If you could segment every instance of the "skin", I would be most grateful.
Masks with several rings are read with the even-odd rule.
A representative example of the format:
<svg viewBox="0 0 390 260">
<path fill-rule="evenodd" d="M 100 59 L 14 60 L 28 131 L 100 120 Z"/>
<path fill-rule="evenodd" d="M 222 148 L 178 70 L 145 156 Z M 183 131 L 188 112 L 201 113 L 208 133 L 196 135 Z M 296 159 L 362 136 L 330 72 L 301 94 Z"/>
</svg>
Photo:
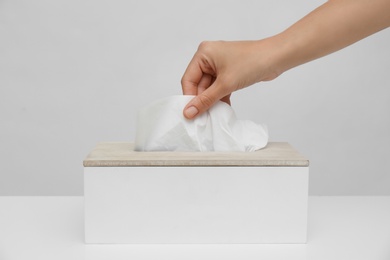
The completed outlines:
<svg viewBox="0 0 390 260">
<path fill-rule="evenodd" d="M 281 33 L 265 39 L 253 41 L 236 41 L 232 42 L 222 41 L 202 42 L 187 68 L 181 80 L 183 94 L 196 96 L 184 108 L 183 113 L 186 118 L 192 119 L 208 110 L 213 104 L 220 100 L 230 104 L 230 96 L 233 92 L 259 82 L 273 80 L 287 70 L 339 50 L 390 26 L 390 0 L 331 0 L 316 9 Z"/>
</svg>

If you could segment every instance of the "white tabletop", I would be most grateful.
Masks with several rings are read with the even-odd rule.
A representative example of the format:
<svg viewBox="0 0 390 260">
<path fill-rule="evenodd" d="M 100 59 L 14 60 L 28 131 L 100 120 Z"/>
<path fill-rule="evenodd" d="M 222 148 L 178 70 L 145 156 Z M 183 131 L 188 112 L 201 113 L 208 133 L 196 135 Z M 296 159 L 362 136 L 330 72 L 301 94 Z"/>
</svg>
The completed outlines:
<svg viewBox="0 0 390 260">
<path fill-rule="evenodd" d="M 254 244 L 222 245 L 84 245 L 83 224 L 83 197 L 0 197 L 0 260 L 26 259 L 53 260 L 65 259 L 69 260 L 90 259 L 96 260 L 103 259 L 111 260 L 128 259 L 167 259 L 171 260 L 196 259 L 244 259 L 275 259 L 292 260 L 296 259 L 323 260 L 350 260 L 390 260 L 390 197 L 309 197 L 309 206 L 308 243 L 300 245 L 260 245 Z"/>
</svg>

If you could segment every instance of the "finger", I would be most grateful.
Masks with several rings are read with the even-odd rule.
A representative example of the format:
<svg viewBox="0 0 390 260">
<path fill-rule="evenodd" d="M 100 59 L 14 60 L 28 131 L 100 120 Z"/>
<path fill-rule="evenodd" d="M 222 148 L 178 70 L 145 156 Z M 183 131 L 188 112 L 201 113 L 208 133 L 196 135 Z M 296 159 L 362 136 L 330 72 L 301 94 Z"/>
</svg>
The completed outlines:
<svg viewBox="0 0 390 260">
<path fill-rule="evenodd" d="M 230 98 L 231 94 L 229 94 L 227 95 L 220 100 L 228 104 L 229 105 L 231 105 L 231 101 Z"/>
<path fill-rule="evenodd" d="M 208 74 L 203 74 L 203 75 L 198 85 L 197 95 L 201 94 L 203 92 L 209 87 L 210 87 L 212 79 L 212 76 Z"/>
<path fill-rule="evenodd" d="M 181 80 L 182 90 L 184 95 L 197 95 L 198 93 L 198 86 L 202 78 L 203 74 L 203 72 L 200 65 L 196 53 L 193 58 L 190 62 Z"/>
<path fill-rule="evenodd" d="M 219 83 L 218 78 L 212 85 L 200 94 L 193 98 L 186 106 L 183 111 L 184 116 L 188 119 L 192 119 L 208 110 L 209 108 L 219 100 L 228 95 L 230 93 L 225 93 L 222 88 L 219 87 Z"/>
</svg>

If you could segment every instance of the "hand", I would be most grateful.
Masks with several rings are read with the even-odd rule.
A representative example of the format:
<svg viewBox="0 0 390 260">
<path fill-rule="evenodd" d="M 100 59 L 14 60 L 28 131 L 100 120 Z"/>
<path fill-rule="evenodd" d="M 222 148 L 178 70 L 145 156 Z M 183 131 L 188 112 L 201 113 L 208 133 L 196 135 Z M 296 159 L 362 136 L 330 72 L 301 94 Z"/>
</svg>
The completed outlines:
<svg viewBox="0 0 390 260">
<path fill-rule="evenodd" d="M 220 99 L 230 104 L 230 94 L 234 91 L 244 88 L 257 82 L 271 80 L 275 78 L 285 71 L 343 48 L 355 42 L 390 26 L 390 0 L 332 0 L 322 5 L 283 32 L 270 38 L 258 41 L 222 42 L 203 42 L 199 47 L 183 76 L 182 81 L 183 94 L 196 95 L 185 107 L 183 113 L 186 118 L 191 119 L 204 112 Z"/>
<path fill-rule="evenodd" d="M 267 39 L 259 41 L 251 41 L 229 42 L 220 41 L 212 42 L 202 42 L 186 70 L 181 81 L 184 95 L 196 95 L 185 107 L 183 113 L 186 118 L 191 119 L 201 114 L 206 111 L 216 102 L 220 100 L 230 104 L 230 97 L 231 93 L 248 86 L 261 81 L 272 80 L 280 74 L 272 67 L 273 61 L 273 55 L 276 46 L 272 39 Z"/>
</svg>

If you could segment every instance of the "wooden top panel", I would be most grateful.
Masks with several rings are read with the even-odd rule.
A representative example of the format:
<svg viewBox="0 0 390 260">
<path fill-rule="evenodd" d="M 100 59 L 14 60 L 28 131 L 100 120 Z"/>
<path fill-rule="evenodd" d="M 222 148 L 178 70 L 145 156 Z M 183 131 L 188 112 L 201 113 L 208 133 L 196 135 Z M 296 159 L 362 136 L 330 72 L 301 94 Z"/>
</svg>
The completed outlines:
<svg viewBox="0 0 390 260">
<path fill-rule="evenodd" d="M 99 143 L 94 149 L 86 158 L 83 163 L 84 167 L 108 167 L 141 166 L 235 166 L 290 166 L 307 167 L 310 161 L 301 155 L 286 142 L 271 142 L 263 149 L 253 152 L 140 152 L 134 151 L 134 147 L 133 143 L 123 142 L 106 142 L 104 143 Z"/>
</svg>

